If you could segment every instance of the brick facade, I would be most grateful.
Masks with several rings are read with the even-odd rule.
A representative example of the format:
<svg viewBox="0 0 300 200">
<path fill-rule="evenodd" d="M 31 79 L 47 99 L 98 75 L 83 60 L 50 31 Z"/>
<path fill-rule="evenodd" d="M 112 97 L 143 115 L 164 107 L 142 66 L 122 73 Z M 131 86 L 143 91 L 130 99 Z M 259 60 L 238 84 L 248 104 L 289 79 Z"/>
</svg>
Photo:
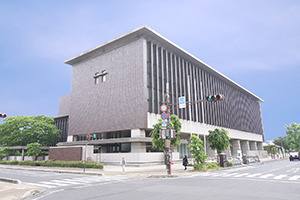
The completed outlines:
<svg viewBox="0 0 300 200">
<path fill-rule="evenodd" d="M 49 153 L 49 159 L 57 160 L 72 161 L 78 161 L 82 160 L 82 147 L 56 147 L 54 148 L 50 148 Z"/>
</svg>

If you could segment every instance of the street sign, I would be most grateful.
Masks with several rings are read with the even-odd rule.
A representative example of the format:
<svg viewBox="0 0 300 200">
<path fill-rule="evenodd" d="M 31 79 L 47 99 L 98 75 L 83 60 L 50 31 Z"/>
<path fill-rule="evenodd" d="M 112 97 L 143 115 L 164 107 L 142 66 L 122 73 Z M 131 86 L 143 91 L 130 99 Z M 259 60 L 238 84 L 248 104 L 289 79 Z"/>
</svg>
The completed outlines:
<svg viewBox="0 0 300 200">
<path fill-rule="evenodd" d="M 160 108 L 162 112 L 168 111 L 167 110 L 167 106 L 163 104 Z"/>
<path fill-rule="evenodd" d="M 167 127 L 167 121 L 163 121 L 162 124 L 162 129 L 166 129 Z"/>
<path fill-rule="evenodd" d="M 166 137 L 166 135 L 165 132 L 166 134 L 165 130 L 162 130 L 162 138 L 165 139 Z"/>
<path fill-rule="evenodd" d="M 169 116 L 165 113 L 163 113 L 162 112 L 161 117 L 162 120 L 166 120 L 168 117 Z"/>
<path fill-rule="evenodd" d="M 185 96 L 181 97 L 179 97 L 179 108 L 185 108 L 186 107 L 186 103 Z"/>
</svg>

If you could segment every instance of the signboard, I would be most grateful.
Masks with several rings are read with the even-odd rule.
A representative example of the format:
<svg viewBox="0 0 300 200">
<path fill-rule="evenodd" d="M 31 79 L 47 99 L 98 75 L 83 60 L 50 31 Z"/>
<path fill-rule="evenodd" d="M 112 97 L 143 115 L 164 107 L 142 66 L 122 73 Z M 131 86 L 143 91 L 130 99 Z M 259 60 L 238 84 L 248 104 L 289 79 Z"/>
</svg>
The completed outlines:
<svg viewBox="0 0 300 200">
<path fill-rule="evenodd" d="M 174 138 L 175 134 L 174 136 L 174 130 L 172 129 L 169 131 L 171 132 L 170 135 L 171 138 Z"/>
<path fill-rule="evenodd" d="M 167 106 L 163 104 L 160 108 L 162 112 L 168 111 L 167 110 Z"/>
<path fill-rule="evenodd" d="M 166 120 L 168 117 L 169 116 L 165 113 L 163 113 L 162 112 L 161 117 L 162 120 Z"/>
<path fill-rule="evenodd" d="M 179 97 L 179 108 L 186 108 L 186 103 L 185 96 L 181 97 Z"/>
<path fill-rule="evenodd" d="M 166 129 L 167 127 L 167 121 L 163 121 L 162 124 L 162 129 Z"/>
<path fill-rule="evenodd" d="M 165 130 L 162 130 L 162 138 L 165 139 L 166 137 Z"/>
<path fill-rule="evenodd" d="M 170 141 L 171 140 L 167 139 L 165 141 L 165 148 L 170 148 Z"/>
</svg>

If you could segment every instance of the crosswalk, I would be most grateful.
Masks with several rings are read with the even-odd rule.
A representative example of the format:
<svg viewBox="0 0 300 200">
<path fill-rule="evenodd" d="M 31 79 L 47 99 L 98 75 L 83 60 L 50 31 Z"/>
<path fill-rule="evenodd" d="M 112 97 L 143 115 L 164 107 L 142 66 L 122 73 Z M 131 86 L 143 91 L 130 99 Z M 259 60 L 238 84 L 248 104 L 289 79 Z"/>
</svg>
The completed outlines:
<svg viewBox="0 0 300 200">
<path fill-rule="evenodd" d="M 115 177 L 97 176 L 94 176 L 90 177 L 71 178 L 59 179 L 55 179 L 47 181 L 33 182 L 21 182 L 24 184 L 38 187 L 47 188 L 51 188 L 70 187 L 68 186 L 77 187 L 84 186 L 92 184 L 98 184 L 100 183 L 105 184 L 117 182 L 123 182 L 129 180 L 129 178 L 125 177 Z"/>
<path fill-rule="evenodd" d="M 237 173 L 239 172 L 231 173 L 225 173 L 203 172 L 205 173 L 201 173 L 192 175 L 190 175 L 183 178 L 202 177 L 209 177 L 228 178 L 246 178 L 265 179 L 280 180 L 299 181 L 300 183 L 300 175 L 296 175 L 280 174 L 274 174 L 268 173 L 264 174 L 260 173 L 252 173 L 254 174 L 248 173 Z"/>
</svg>

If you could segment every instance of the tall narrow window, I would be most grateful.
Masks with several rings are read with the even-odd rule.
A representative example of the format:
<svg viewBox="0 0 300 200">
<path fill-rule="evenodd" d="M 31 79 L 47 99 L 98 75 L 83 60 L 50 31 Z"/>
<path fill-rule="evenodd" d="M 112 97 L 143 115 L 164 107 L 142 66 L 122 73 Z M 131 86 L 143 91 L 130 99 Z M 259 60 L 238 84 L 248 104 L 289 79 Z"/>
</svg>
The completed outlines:
<svg viewBox="0 0 300 200">
<path fill-rule="evenodd" d="M 95 79 L 95 84 L 98 84 L 99 82 L 99 78 L 100 76 L 98 71 L 97 74 L 96 72 L 94 77 Z"/>
<path fill-rule="evenodd" d="M 106 74 L 107 74 L 106 70 L 103 70 L 102 73 L 102 82 L 105 82 L 106 80 Z"/>
</svg>

